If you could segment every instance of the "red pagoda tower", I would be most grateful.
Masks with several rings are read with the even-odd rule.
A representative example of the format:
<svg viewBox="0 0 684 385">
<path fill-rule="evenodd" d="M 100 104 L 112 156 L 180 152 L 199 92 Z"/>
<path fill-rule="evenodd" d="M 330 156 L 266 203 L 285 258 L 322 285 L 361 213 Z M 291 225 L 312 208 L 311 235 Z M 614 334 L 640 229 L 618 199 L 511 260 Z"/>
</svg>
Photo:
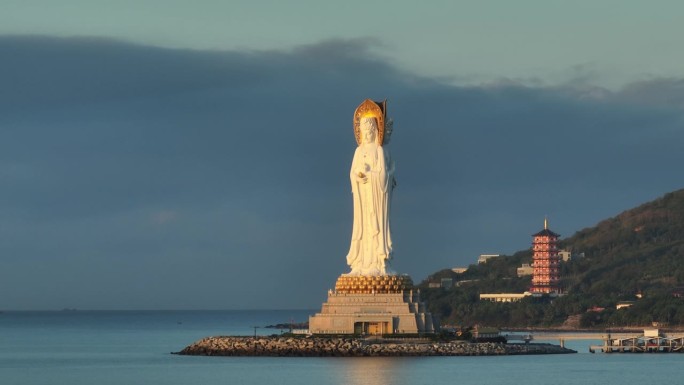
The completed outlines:
<svg viewBox="0 0 684 385">
<path fill-rule="evenodd" d="M 533 272 L 532 285 L 530 288 L 530 293 L 559 293 L 559 286 L 560 272 L 559 267 L 560 261 L 560 257 L 558 253 L 557 242 L 560 235 L 549 230 L 547 221 L 545 218 L 543 230 L 533 235 L 533 240 L 532 247 L 533 253 L 532 262 Z"/>
</svg>

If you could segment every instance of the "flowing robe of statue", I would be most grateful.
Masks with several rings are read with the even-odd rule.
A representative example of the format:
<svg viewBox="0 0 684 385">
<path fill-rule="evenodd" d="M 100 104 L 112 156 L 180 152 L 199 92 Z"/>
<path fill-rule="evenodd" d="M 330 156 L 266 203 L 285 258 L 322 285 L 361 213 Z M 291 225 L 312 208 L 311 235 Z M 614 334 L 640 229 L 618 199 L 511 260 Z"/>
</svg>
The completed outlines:
<svg viewBox="0 0 684 385">
<path fill-rule="evenodd" d="M 388 260 L 392 258 L 392 244 L 390 226 L 390 220 L 391 206 L 393 191 L 396 185 L 396 180 L 394 175 L 395 171 L 395 165 L 388 147 L 392 128 L 390 121 L 389 131 L 385 131 L 385 139 L 383 147 L 385 162 L 387 170 L 387 193 L 385 203 L 384 203 L 386 215 L 385 223 L 387 243 L 390 251 Z M 389 270 L 389 265 L 386 265 L 386 273 L 394 273 Z"/>
<path fill-rule="evenodd" d="M 347 258 L 347 262 L 351 268 L 351 275 L 384 275 L 389 273 L 388 261 L 391 257 L 392 251 L 392 245 L 389 220 L 389 215 L 391 192 L 394 185 L 394 168 L 392 163 L 388 163 L 389 154 L 383 147 L 376 143 L 377 124 L 374 118 L 366 118 L 361 121 L 362 143 L 356 148 L 350 172 L 350 177 L 353 197 L 354 217 L 350 249 Z"/>
</svg>

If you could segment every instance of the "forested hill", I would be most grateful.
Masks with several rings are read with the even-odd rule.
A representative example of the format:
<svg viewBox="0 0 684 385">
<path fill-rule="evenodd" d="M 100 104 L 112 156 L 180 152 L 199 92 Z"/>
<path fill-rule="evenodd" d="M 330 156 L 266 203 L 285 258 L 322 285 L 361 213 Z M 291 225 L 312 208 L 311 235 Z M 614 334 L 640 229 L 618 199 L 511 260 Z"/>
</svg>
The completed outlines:
<svg viewBox="0 0 684 385">
<path fill-rule="evenodd" d="M 532 253 L 527 250 L 480 265 L 473 265 L 465 273 L 459 274 L 446 270 L 435 273 L 422 283 L 423 293 L 432 311 L 441 316 L 443 320 L 462 325 L 482 324 L 505 326 L 555 326 L 566 325 L 587 327 L 624 326 L 643 326 L 656 322 L 673 326 L 684 326 L 684 298 L 680 297 L 684 283 L 684 190 L 679 190 L 601 222 L 597 226 L 585 229 L 560 242 L 561 248 L 572 251 L 576 258 L 561 265 L 561 284 L 566 296 L 553 300 L 546 298 L 539 299 L 527 298 L 520 303 L 502 304 L 479 301 L 479 293 L 523 292 L 529 286 L 530 277 L 517 278 L 515 269 L 522 263 L 530 263 Z M 447 276 L 455 281 L 467 281 L 450 289 L 428 289 L 428 282 L 433 282 Z M 634 301 L 633 306 L 618 311 L 615 307 L 620 301 Z M 581 324 L 565 322 L 569 320 L 581 320 Z"/>
<path fill-rule="evenodd" d="M 612 294 L 615 299 L 632 299 L 634 294 L 640 291 L 644 294 L 664 293 L 684 284 L 684 189 L 667 194 L 661 198 L 625 212 L 615 217 L 601 222 L 595 227 L 582 230 L 571 237 L 561 242 L 561 246 L 576 253 L 584 253 L 585 257 L 566 264 L 564 271 L 564 287 L 569 293 L 578 292 L 600 298 Z"/>
</svg>

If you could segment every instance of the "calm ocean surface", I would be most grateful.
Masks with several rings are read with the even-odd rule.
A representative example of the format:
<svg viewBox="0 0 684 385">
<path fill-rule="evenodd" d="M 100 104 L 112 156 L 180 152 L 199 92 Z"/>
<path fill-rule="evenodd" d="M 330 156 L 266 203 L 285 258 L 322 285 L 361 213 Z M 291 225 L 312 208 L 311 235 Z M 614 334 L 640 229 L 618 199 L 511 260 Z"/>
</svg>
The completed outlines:
<svg viewBox="0 0 684 385">
<path fill-rule="evenodd" d="M 365 358 L 294 358 L 194 357 L 171 355 L 170 351 L 178 351 L 195 340 L 211 335 L 253 335 L 255 326 L 306 320 L 311 311 L 235 311 L 27 312 L 5 312 L 0 314 L 0 385 L 39 384 L 68 384 L 72 385 L 131 384 L 363 384 L 375 385 L 456 383 L 461 384 L 559 384 L 637 385 L 681 382 L 684 365 L 684 354 L 588 354 L 588 346 L 599 341 L 569 342 L 565 346 L 578 350 L 580 354 L 568 355 L 485 357 Z M 271 329 L 257 329 L 258 334 L 273 334 L 279 331 Z"/>
</svg>

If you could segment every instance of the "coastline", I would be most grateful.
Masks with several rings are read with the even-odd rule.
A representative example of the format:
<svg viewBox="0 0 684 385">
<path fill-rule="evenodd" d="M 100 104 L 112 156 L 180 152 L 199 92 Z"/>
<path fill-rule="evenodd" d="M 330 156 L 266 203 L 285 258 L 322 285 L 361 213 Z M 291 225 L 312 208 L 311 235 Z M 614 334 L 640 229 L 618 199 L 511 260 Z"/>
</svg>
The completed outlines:
<svg viewBox="0 0 684 385">
<path fill-rule="evenodd" d="M 353 357 L 376 356 L 392 357 L 415 356 L 478 356 L 544 354 L 569 354 L 578 352 L 560 346 L 546 343 L 509 344 L 486 342 L 476 343 L 463 341 L 437 342 L 421 339 L 414 339 L 405 341 L 355 338 L 347 337 L 284 337 L 280 336 L 264 337 L 228 336 L 215 336 L 201 339 L 173 354 L 199 356 L 255 356 L 288 357 Z"/>
<path fill-rule="evenodd" d="M 535 332 L 542 333 L 566 333 L 570 334 L 575 333 L 604 333 L 608 332 L 621 333 L 638 333 L 642 332 L 646 329 L 658 329 L 663 332 L 668 333 L 679 333 L 684 332 L 684 327 L 652 326 L 613 326 L 615 327 L 599 328 L 565 328 L 559 327 L 555 328 L 551 327 L 502 327 L 501 330 L 507 332 L 526 332 L 531 333 Z"/>
</svg>

